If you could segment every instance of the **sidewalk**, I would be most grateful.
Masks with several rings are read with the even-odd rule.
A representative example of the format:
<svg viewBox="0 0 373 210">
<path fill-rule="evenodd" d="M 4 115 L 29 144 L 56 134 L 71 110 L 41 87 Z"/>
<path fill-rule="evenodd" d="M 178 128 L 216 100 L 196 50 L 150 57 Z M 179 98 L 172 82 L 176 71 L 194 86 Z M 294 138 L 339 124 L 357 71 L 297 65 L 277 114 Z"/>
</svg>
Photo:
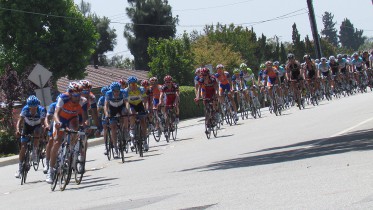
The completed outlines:
<svg viewBox="0 0 373 210">
<path fill-rule="evenodd" d="M 197 125 L 203 123 L 204 116 L 199 118 L 194 118 L 180 121 L 179 125 L 179 129 L 186 128 L 184 127 L 189 127 Z M 12 156 L 0 158 L 0 167 L 18 163 L 18 155 L 13 155 L 15 156 Z M 88 142 L 88 148 L 103 144 L 104 144 L 103 137 L 99 137 L 97 138 L 89 139 Z"/>
</svg>

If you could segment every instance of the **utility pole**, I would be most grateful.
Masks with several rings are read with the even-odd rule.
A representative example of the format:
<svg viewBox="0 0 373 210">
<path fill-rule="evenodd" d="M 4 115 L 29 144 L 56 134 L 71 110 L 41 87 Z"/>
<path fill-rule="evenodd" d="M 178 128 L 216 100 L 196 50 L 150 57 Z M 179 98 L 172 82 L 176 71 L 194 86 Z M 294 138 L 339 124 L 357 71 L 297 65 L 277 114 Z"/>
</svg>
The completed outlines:
<svg viewBox="0 0 373 210">
<path fill-rule="evenodd" d="M 317 25 L 316 23 L 314 10 L 313 5 L 313 1 L 311 0 L 307 0 L 307 2 L 309 13 L 309 18 L 314 41 L 316 54 L 317 58 L 321 58 L 322 56 L 320 41 L 319 34 L 318 35 Z"/>
</svg>

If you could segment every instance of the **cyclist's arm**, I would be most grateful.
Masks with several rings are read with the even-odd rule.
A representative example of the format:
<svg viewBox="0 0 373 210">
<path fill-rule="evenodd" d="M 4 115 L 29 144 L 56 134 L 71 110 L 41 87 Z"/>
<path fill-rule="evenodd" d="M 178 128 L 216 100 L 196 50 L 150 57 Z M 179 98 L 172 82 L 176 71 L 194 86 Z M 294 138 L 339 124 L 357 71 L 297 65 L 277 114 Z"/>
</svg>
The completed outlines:
<svg viewBox="0 0 373 210">
<path fill-rule="evenodd" d="M 54 122 L 57 124 L 61 124 L 60 120 L 59 119 L 59 115 L 61 111 L 61 108 L 60 107 L 56 107 L 56 109 L 54 115 Z"/>
<path fill-rule="evenodd" d="M 17 122 L 16 131 L 17 134 L 19 134 L 21 129 L 21 126 L 25 125 L 24 124 L 24 117 L 22 116 L 21 115 Z"/>
<path fill-rule="evenodd" d="M 161 91 L 159 99 L 159 105 L 162 105 L 163 103 L 164 94 L 163 91 Z"/>
<path fill-rule="evenodd" d="M 109 102 L 110 101 L 106 100 L 104 106 L 104 115 L 107 117 L 109 117 L 109 110 L 108 112 L 109 108 Z"/>
</svg>

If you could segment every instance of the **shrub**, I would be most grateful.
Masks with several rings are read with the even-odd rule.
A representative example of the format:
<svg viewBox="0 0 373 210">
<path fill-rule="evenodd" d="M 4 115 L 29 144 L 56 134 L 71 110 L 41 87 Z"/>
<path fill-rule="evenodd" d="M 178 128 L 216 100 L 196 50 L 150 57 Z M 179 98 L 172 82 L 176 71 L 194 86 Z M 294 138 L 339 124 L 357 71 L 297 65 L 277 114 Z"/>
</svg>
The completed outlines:
<svg viewBox="0 0 373 210">
<path fill-rule="evenodd" d="M 179 118 L 181 119 L 185 119 L 197 117 L 200 117 L 204 115 L 203 104 L 199 102 L 199 107 L 194 101 L 195 96 L 194 87 L 192 86 L 180 86 L 180 103 L 179 108 L 180 110 L 180 114 Z"/>
<path fill-rule="evenodd" d="M 15 136 L 14 136 L 10 134 L 4 130 L 0 130 L 0 154 L 14 154 L 18 153 L 18 141 L 16 141 Z"/>
</svg>

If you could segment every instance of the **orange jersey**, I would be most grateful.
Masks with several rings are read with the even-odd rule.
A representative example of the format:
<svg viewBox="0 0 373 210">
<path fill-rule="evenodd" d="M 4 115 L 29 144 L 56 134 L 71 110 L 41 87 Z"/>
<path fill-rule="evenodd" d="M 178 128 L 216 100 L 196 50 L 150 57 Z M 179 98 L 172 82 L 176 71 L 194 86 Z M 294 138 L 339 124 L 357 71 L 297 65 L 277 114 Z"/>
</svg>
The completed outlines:
<svg viewBox="0 0 373 210">
<path fill-rule="evenodd" d="M 155 99 L 159 99 L 160 97 L 160 91 L 162 86 L 158 84 L 155 88 L 152 86 L 150 86 L 150 93 L 151 93 L 153 98 Z"/>
<path fill-rule="evenodd" d="M 214 75 L 217 80 L 218 80 L 221 85 L 224 85 L 229 84 L 229 79 L 228 81 L 229 75 L 230 74 L 226 71 L 225 70 L 223 74 L 216 73 L 215 75 Z"/>
<path fill-rule="evenodd" d="M 83 97 L 81 97 L 79 103 L 73 103 L 68 93 L 64 93 L 59 96 L 57 101 L 56 108 L 60 108 L 61 110 L 58 116 L 68 120 L 73 118 L 77 116 L 78 114 L 82 114 L 82 112 L 87 110 L 87 99 Z"/>
</svg>

